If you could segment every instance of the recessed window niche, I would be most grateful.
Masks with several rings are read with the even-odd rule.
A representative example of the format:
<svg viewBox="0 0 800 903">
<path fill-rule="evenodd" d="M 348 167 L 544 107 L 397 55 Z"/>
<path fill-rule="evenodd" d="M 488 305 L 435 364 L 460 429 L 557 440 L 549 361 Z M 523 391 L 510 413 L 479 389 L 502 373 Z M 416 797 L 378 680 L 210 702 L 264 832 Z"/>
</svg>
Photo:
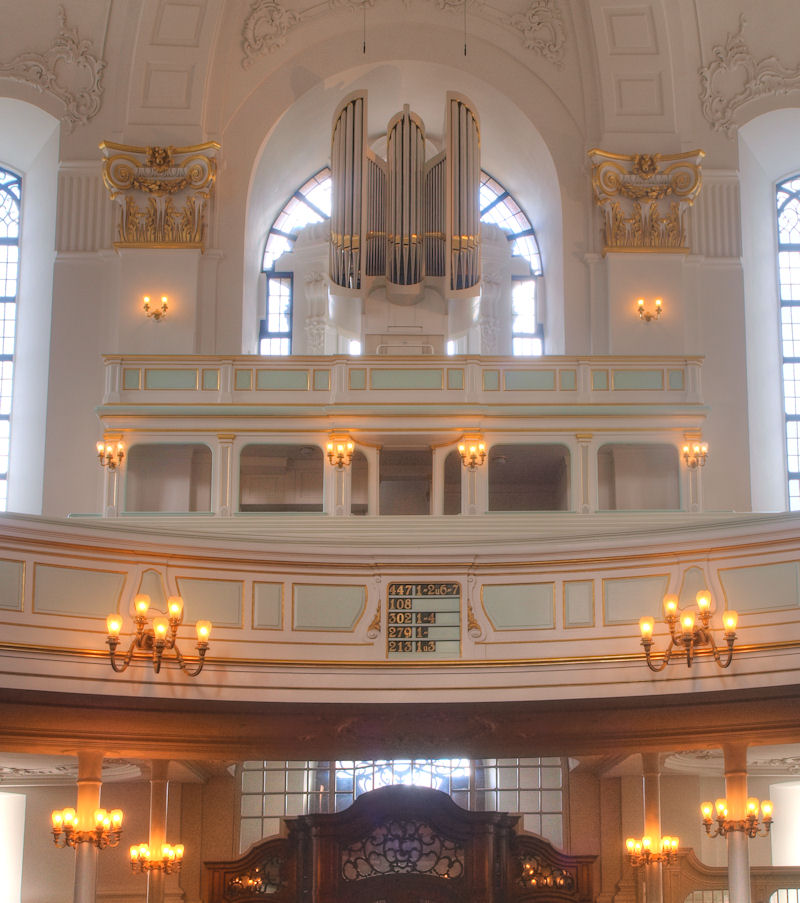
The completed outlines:
<svg viewBox="0 0 800 903">
<path fill-rule="evenodd" d="M 250 445 L 243 448 L 240 456 L 239 489 L 239 510 L 243 512 L 323 512 L 323 453 L 320 447 L 308 445 Z"/>
<path fill-rule="evenodd" d="M 379 488 L 380 515 L 425 515 L 430 513 L 430 505 L 432 466 L 432 453 L 430 449 L 383 449 L 380 453 Z"/>
<path fill-rule="evenodd" d="M 132 446 L 129 450 L 126 465 L 126 499 L 125 510 L 129 512 L 207 512 L 211 510 L 211 487 L 212 459 L 211 450 L 204 444 L 144 444 Z"/>
<path fill-rule="evenodd" d="M 562 445 L 524 445 L 509 444 L 491 446 L 489 453 L 488 467 L 489 493 L 489 511 L 558 511 L 569 510 L 569 450 Z"/>
<path fill-rule="evenodd" d="M 599 448 L 597 457 L 598 479 L 598 509 L 603 510 L 678 510 L 680 506 L 679 464 L 677 447 L 669 445 L 643 444 L 608 444 Z"/>
<path fill-rule="evenodd" d="M 461 513 L 461 482 L 462 476 L 461 472 L 463 468 L 460 455 L 456 449 L 447 455 L 444 464 L 444 503 L 443 514 L 448 515 L 456 515 Z"/>
<path fill-rule="evenodd" d="M 357 450 L 353 453 L 350 467 L 351 471 L 351 515 L 364 515 L 368 513 L 368 463 L 364 454 Z"/>
</svg>

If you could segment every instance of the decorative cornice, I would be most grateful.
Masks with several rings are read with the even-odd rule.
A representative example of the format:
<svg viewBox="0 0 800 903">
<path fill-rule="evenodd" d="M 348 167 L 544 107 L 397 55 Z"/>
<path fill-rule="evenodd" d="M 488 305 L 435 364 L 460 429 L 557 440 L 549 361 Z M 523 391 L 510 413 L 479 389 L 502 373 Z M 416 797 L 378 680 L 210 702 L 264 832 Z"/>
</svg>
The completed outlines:
<svg viewBox="0 0 800 903">
<path fill-rule="evenodd" d="M 58 6 L 59 30 L 50 47 L 42 53 L 31 51 L 23 52 L 7 63 L 0 62 L 0 75 L 31 86 L 55 98 L 63 104 L 65 109 L 60 119 L 70 133 L 77 124 L 85 124 L 100 111 L 102 96 L 102 73 L 107 63 L 92 53 L 92 42 L 78 38 L 77 30 L 67 28 L 64 6 Z M 88 83 L 83 87 L 76 87 L 69 82 L 78 82 L 81 76 L 88 76 Z"/>
<path fill-rule="evenodd" d="M 493 23 L 513 32 L 520 38 L 524 48 L 556 65 L 562 65 L 566 46 L 566 38 L 560 0 L 527 0 L 527 6 L 515 13 L 509 13 L 481 0 L 428 0 L 444 13 L 457 13 L 464 10 L 465 2 L 471 15 Z M 329 0 L 314 3 L 303 9 L 291 10 L 276 0 L 253 0 L 242 28 L 242 68 L 246 69 L 252 66 L 258 56 L 273 52 L 284 45 L 288 34 L 299 25 L 324 14 L 337 13 L 343 10 L 349 13 L 376 6 L 376 0 Z M 403 0 L 405 6 L 410 7 L 412 0 Z"/>
<path fill-rule="evenodd" d="M 736 111 L 751 100 L 800 88 L 800 66 L 789 68 L 773 56 L 757 61 L 744 39 L 743 32 L 746 21 L 744 16 L 740 16 L 739 29 L 734 35 L 728 34 L 724 45 L 718 44 L 712 48 L 713 61 L 699 70 L 701 107 L 704 118 L 710 123 L 714 130 L 723 131 L 730 137 L 735 133 L 737 126 L 733 120 Z M 734 90 L 741 84 L 740 90 Z"/>
</svg>

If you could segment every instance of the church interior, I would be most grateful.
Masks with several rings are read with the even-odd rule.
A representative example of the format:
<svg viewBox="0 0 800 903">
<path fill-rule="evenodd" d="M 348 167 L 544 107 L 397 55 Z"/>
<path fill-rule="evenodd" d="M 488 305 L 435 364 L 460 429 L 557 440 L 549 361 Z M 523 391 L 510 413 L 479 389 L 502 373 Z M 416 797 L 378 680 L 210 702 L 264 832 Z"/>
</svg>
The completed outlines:
<svg viewBox="0 0 800 903">
<path fill-rule="evenodd" d="M 0 902 L 33 903 L 798 903 L 800 872 L 800 56 L 796 0 L 31 0 L 3 5 L 0 24 Z"/>
</svg>

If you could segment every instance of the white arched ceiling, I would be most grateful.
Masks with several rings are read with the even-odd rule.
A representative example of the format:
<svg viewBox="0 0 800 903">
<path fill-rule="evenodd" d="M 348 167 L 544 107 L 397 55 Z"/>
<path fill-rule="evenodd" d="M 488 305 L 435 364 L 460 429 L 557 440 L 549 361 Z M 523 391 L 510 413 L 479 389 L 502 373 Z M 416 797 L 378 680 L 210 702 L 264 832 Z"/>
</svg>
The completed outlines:
<svg viewBox="0 0 800 903">
<path fill-rule="evenodd" d="M 19 172 L 24 172 L 32 161 L 36 159 L 43 147 L 59 127 L 59 123 L 57 119 L 40 108 L 24 101 L 2 97 L 0 101 L 0 122 L 13 123 L 13 128 L 0 128 L 0 162 Z"/>
</svg>

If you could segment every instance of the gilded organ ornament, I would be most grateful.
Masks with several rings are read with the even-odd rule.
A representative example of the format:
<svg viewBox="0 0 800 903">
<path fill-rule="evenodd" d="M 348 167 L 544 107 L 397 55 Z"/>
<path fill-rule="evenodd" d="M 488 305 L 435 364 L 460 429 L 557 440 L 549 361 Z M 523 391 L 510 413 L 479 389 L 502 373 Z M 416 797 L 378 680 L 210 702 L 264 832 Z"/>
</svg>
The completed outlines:
<svg viewBox="0 0 800 903">
<path fill-rule="evenodd" d="M 158 146 L 138 147 L 102 142 L 100 148 L 103 153 L 103 179 L 116 208 L 116 225 L 115 248 L 191 248 L 204 250 L 209 200 L 213 191 L 216 175 L 216 154 L 221 147 L 216 142 L 181 148 Z"/>
<path fill-rule="evenodd" d="M 595 203 L 601 208 L 603 218 L 602 231 L 604 251 L 639 251 L 689 253 L 688 212 L 700 190 L 702 182 L 701 162 L 705 152 L 699 150 L 678 154 L 650 154 L 620 155 L 593 149 L 587 152 L 592 164 L 592 185 Z"/>
</svg>

